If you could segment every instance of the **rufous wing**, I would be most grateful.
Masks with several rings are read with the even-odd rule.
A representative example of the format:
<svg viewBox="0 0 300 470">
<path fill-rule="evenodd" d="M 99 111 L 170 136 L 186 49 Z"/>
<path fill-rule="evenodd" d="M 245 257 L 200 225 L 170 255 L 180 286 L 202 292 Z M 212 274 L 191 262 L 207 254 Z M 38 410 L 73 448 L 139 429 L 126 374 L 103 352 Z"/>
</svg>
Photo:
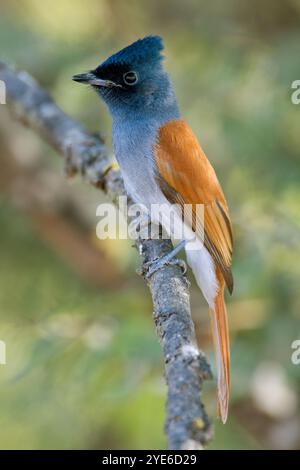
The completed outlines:
<svg viewBox="0 0 300 470">
<path fill-rule="evenodd" d="M 199 144 L 197 139 L 188 124 L 181 120 L 172 120 L 160 128 L 156 145 L 154 149 L 154 153 L 157 170 L 157 180 L 163 193 L 172 204 L 191 204 L 193 215 L 191 224 L 197 233 L 196 216 L 197 218 L 196 205 L 201 203 L 204 207 L 204 220 L 198 226 L 204 225 L 204 244 L 221 272 L 230 293 L 233 289 L 233 279 L 230 267 L 232 254 L 232 233 L 227 204 L 219 182 L 213 168 Z"/>
</svg>

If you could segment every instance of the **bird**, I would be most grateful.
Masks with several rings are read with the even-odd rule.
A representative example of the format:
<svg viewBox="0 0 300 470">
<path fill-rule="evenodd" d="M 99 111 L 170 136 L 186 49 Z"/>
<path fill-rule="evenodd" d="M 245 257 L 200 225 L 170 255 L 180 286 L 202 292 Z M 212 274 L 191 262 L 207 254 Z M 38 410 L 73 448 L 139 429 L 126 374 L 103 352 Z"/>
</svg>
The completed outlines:
<svg viewBox="0 0 300 470">
<path fill-rule="evenodd" d="M 112 118 L 112 139 L 114 152 L 122 174 L 127 192 L 134 201 L 147 207 L 159 204 L 169 207 L 174 205 L 182 209 L 189 206 L 189 217 L 182 218 L 182 214 L 178 214 L 175 225 L 183 225 L 182 238 L 177 246 L 164 257 L 153 262 L 149 269 L 151 276 L 166 263 L 170 263 L 175 254 L 184 247 L 186 252 L 187 261 L 209 307 L 212 333 L 215 350 L 217 370 L 217 398 L 219 416 L 224 424 L 227 420 L 229 404 L 230 384 L 230 362 L 229 329 L 224 294 L 225 286 L 232 295 L 233 287 L 233 277 L 231 267 L 233 242 L 232 229 L 227 202 L 214 169 L 205 154 L 190 126 L 181 116 L 171 80 L 163 65 L 164 42 L 160 36 L 151 35 L 138 40 L 110 56 L 94 69 L 73 76 L 74 81 L 90 85 L 106 104 Z M 165 213 L 161 223 L 171 237 L 173 234 Z M 203 208 L 203 218 L 197 212 L 198 204 Z"/>
</svg>

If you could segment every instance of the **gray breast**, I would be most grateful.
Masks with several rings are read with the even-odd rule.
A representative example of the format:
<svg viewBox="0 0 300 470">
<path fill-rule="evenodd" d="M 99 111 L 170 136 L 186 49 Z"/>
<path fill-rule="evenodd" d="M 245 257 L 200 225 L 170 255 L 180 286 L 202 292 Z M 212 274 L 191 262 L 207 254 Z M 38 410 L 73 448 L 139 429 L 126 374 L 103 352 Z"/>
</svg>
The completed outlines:
<svg viewBox="0 0 300 470">
<path fill-rule="evenodd" d="M 120 166 L 126 189 L 132 198 L 138 203 L 148 205 L 152 203 L 158 203 L 161 196 L 159 188 L 155 180 L 155 164 L 153 156 L 153 146 L 155 142 L 159 125 L 153 121 L 143 122 L 139 122 L 136 120 L 113 124 L 113 144 L 116 157 Z"/>
</svg>

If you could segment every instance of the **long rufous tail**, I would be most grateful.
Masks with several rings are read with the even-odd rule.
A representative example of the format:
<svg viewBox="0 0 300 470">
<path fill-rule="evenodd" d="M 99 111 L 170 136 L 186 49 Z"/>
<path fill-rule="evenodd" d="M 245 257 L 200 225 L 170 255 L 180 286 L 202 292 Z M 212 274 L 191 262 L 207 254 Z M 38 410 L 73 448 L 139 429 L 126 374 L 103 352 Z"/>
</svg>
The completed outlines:
<svg viewBox="0 0 300 470">
<path fill-rule="evenodd" d="M 223 423 L 225 423 L 227 419 L 229 402 L 230 386 L 230 357 L 229 336 L 227 316 L 226 306 L 224 300 L 224 281 L 221 280 L 218 293 L 215 299 L 214 308 L 210 308 L 211 324 L 214 342 L 218 377 L 218 404 L 219 414 Z"/>
</svg>

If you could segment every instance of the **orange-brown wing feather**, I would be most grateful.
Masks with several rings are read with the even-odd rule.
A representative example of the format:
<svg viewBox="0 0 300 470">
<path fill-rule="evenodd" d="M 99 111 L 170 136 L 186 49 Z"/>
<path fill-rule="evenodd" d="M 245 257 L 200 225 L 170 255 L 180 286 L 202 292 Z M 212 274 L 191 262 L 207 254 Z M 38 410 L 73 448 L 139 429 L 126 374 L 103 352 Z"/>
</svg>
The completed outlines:
<svg viewBox="0 0 300 470">
<path fill-rule="evenodd" d="M 196 216 L 196 204 L 204 204 L 204 243 L 222 274 L 230 293 L 233 288 L 233 280 L 230 267 L 232 252 L 232 232 L 227 203 L 214 170 L 199 144 L 197 139 L 189 126 L 182 120 L 173 120 L 160 128 L 157 142 L 154 149 L 154 154 L 158 172 L 157 179 L 162 191 L 171 203 L 192 204 L 192 219 L 191 224 L 197 232 Z"/>
</svg>

